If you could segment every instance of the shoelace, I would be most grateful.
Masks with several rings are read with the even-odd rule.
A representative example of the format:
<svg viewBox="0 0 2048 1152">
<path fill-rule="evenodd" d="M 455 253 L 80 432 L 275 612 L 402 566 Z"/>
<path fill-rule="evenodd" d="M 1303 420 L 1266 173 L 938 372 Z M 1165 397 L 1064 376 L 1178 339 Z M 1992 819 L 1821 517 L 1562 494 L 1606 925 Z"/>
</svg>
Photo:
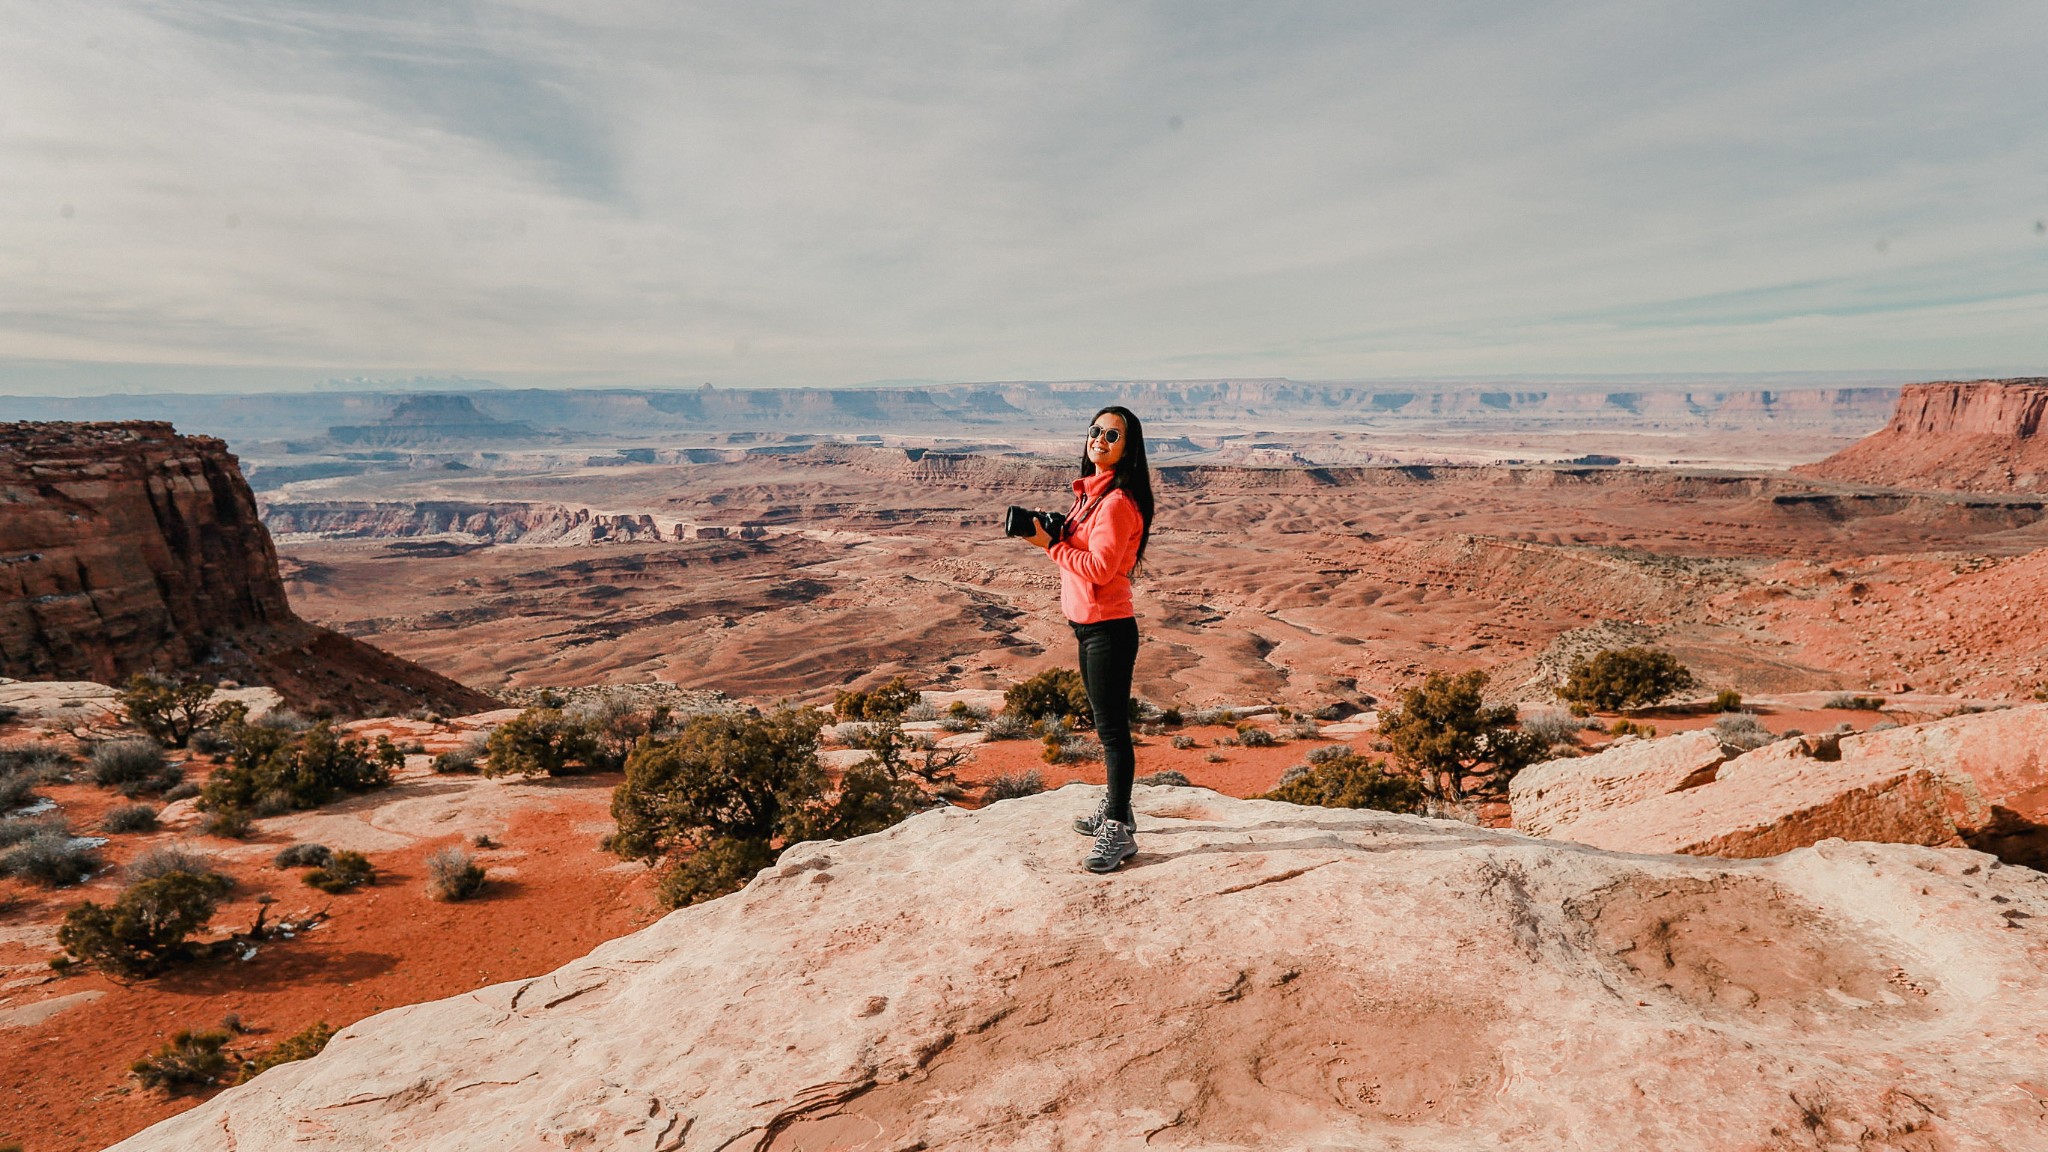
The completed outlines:
<svg viewBox="0 0 2048 1152">
<path fill-rule="evenodd" d="M 1121 845 L 1118 830 L 1123 826 L 1105 817 L 1098 826 L 1092 850 L 1093 855 L 1106 855 Z"/>
</svg>

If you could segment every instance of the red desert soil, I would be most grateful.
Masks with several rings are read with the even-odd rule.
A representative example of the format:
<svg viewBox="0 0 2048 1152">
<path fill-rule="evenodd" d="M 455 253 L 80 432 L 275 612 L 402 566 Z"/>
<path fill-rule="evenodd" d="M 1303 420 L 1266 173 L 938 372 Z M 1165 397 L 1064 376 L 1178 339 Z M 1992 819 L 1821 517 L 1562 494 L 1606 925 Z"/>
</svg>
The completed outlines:
<svg viewBox="0 0 2048 1152">
<path fill-rule="evenodd" d="M 52 891 L 0 880 L 0 968 L 0 1142 L 17 1141 L 33 1152 L 99 1149 L 200 1100 L 137 1088 L 128 1067 L 180 1029 L 214 1029 L 232 1012 L 257 1031 L 232 1041 L 235 1052 L 252 1056 L 317 1021 L 343 1026 L 380 1011 L 552 970 L 603 942 L 643 927 L 659 914 L 645 871 L 599 850 L 615 775 L 517 787 L 534 795 L 489 823 L 499 848 L 473 851 L 492 877 L 480 898 L 453 904 L 433 902 L 424 893 L 424 857 L 444 846 L 469 842 L 461 819 L 450 821 L 450 834 L 420 840 L 400 849 L 368 852 L 379 873 L 375 886 L 333 897 L 303 885 L 298 872 L 273 869 L 268 857 L 294 839 L 280 829 L 317 812 L 263 821 L 251 846 L 173 831 L 114 836 L 101 852 L 114 867 L 83 887 Z M 91 972 L 54 978 L 44 962 L 58 953 L 52 934 L 64 911 L 85 899 L 108 903 L 120 888 L 120 866 L 155 845 L 174 844 L 214 854 L 238 884 L 213 921 L 217 928 L 245 929 L 256 916 L 258 893 L 275 894 L 272 918 L 331 907 L 332 919 L 294 940 L 269 942 L 250 962 L 216 961 L 128 985 Z M 58 802 L 75 829 L 91 830 L 118 797 L 90 785 L 51 785 L 39 791 Z M 95 997 L 41 1021 L 10 1026 L 6 1016 L 55 997 Z M 366 807 L 398 798 L 403 789 L 348 801 Z"/>
</svg>

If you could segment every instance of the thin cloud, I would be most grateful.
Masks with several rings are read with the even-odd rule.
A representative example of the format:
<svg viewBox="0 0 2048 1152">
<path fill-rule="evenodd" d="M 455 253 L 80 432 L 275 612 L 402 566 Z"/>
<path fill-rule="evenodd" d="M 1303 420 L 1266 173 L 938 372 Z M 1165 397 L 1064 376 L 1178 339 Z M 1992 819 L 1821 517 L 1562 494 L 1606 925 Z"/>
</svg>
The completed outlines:
<svg viewBox="0 0 2048 1152">
<path fill-rule="evenodd" d="M 868 379 L 1164 376 L 1185 372 L 1312 376 L 1881 368 L 2037 363 L 2048 356 L 2048 243 L 2034 226 L 2048 207 L 2048 9 L 2034 2 L 1974 5 L 1311 4 L 545 3 L 83 3 L 19 3 L 0 56 L 0 355 L 26 361 L 274 368 L 279 385 L 359 372 L 619 383 L 842 384 Z"/>
</svg>

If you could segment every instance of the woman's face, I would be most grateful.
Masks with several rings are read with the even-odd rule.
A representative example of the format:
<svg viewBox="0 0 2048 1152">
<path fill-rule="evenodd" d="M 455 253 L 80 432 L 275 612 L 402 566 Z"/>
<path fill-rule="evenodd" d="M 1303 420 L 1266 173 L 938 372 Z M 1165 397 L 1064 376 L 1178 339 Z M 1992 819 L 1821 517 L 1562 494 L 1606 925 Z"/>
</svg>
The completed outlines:
<svg viewBox="0 0 2048 1152">
<path fill-rule="evenodd" d="M 1090 428 L 1086 448 L 1087 457 L 1098 471 L 1110 470 L 1122 459 L 1127 443 L 1128 430 L 1124 418 L 1114 413 L 1105 413 L 1095 418 Z"/>
</svg>

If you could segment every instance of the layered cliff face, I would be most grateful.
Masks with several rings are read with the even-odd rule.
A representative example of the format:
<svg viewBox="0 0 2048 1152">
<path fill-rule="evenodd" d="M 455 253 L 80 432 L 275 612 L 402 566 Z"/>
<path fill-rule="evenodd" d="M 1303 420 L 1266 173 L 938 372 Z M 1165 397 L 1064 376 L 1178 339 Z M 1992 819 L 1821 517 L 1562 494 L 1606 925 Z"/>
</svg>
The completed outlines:
<svg viewBox="0 0 2048 1152">
<path fill-rule="evenodd" d="M 182 436 L 163 423 L 54 424 L 0 424 L 0 675 L 21 679 L 87 679 L 113 683 L 141 670 L 197 671 L 273 684 L 296 706 L 389 712 L 423 708 L 474 712 L 492 701 L 452 681 L 297 619 L 287 603 L 272 544 L 235 458 L 217 438 Z"/>
<path fill-rule="evenodd" d="M 1882 430 L 1821 462 L 1792 469 L 1802 475 L 1892 486 L 1990 492 L 2048 492 L 2048 378 L 1933 383 L 1909 386 L 1902 391 L 1890 423 Z"/>
</svg>

